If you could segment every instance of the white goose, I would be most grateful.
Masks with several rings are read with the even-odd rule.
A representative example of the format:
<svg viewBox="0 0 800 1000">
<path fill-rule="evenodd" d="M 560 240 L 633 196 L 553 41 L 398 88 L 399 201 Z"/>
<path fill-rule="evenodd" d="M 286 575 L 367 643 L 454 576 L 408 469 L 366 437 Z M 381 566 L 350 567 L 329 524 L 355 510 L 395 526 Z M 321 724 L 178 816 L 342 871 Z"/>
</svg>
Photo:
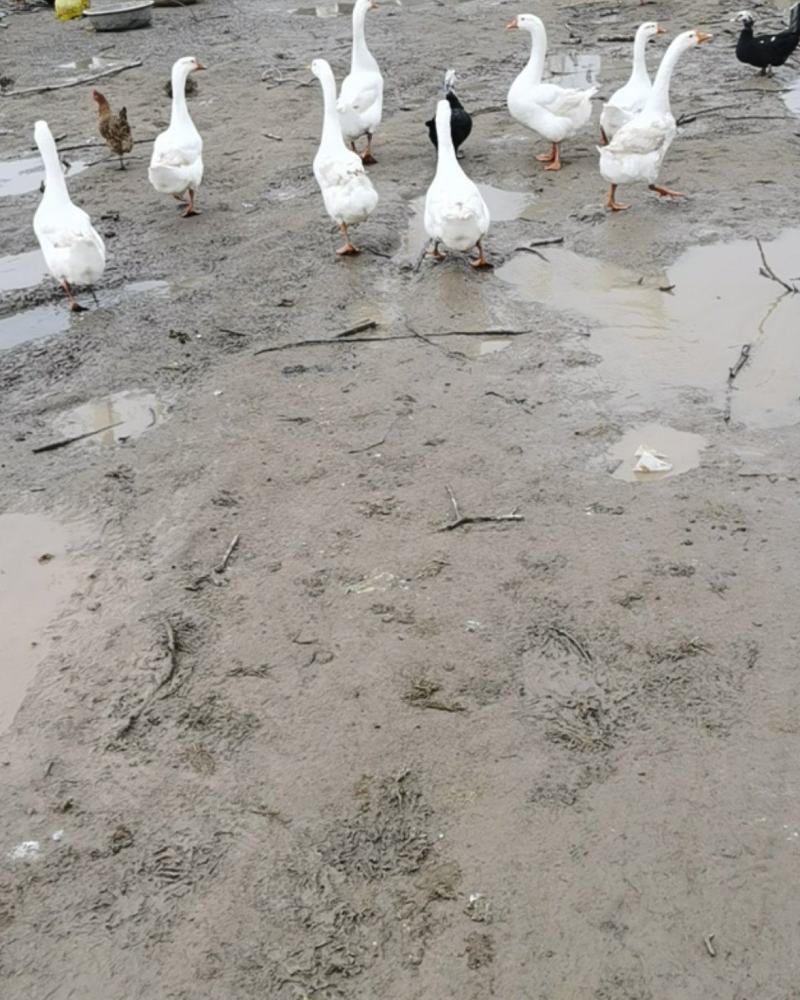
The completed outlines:
<svg viewBox="0 0 800 1000">
<path fill-rule="evenodd" d="M 537 159 L 545 163 L 545 170 L 561 170 L 560 145 L 562 141 L 575 135 L 579 129 L 587 124 L 591 116 L 591 100 L 598 88 L 594 87 L 583 90 L 542 82 L 547 46 L 546 28 L 540 18 L 530 14 L 520 14 L 507 25 L 508 30 L 519 29 L 527 31 L 531 35 L 532 45 L 528 63 L 512 84 L 507 97 L 508 110 L 512 117 L 551 142 L 551 153 L 538 155 Z"/>
<path fill-rule="evenodd" d="M 365 18 L 368 10 L 377 8 L 377 4 L 371 0 L 356 0 L 352 14 L 352 27 L 353 35 L 350 73 L 343 79 L 337 105 L 343 135 L 353 152 L 357 152 L 355 140 L 366 134 L 368 144 L 361 156 L 363 163 L 368 165 L 376 162 L 371 150 L 372 138 L 381 121 L 383 96 L 383 79 L 377 63 L 367 46 L 365 36 Z"/>
<path fill-rule="evenodd" d="M 160 193 L 169 194 L 187 205 L 182 216 L 187 217 L 199 214 L 194 205 L 195 195 L 203 178 L 203 141 L 193 122 L 188 110 L 185 94 L 186 82 L 191 73 L 206 68 L 194 57 L 185 57 L 176 61 L 172 68 L 171 78 L 172 90 L 172 109 L 169 127 L 156 137 L 148 174 L 151 185 Z"/>
<path fill-rule="evenodd" d="M 438 141 L 438 154 L 436 174 L 427 192 L 424 210 L 424 223 L 427 234 L 435 243 L 430 254 L 440 261 L 445 255 L 439 251 L 439 242 L 456 251 L 469 252 L 474 246 L 478 251 L 478 258 L 469 262 L 476 268 L 490 268 L 491 264 L 486 260 L 481 242 L 488 232 L 490 221 L 489 210 L 476 185 L 467 177 L 457 159 L 451 135 L 451 108 L 447 100 L 440 100 L 438 104 L 435 118 Z"/>
<path fill-rule="evenodd" d="M 37 120 L 34 130 L 34 137 L 45 166 L 45 187 L 43 196 L 34 216 L 33 227 L 49 271 L 66 293 L 71 311 L 84 311 L 74 297 L 73 285 L 93 285 L 102 276 L 105 266 L 105 248 L 103 240 L 93 227 L 87 213 L 72 203 L 69 194 L 53 136 L 46 122 Z"/>
<path fill-rule="evenodd" d="M 642 110 L 652 88 L 652 83 L 647 69 L 646 58 L 646 47 L 649 40 L 659 34 L 665 33 L 665 29 L 655 22 L 645 22 L 639 26 L 636 32 L 633 45 L 633 62 L 631 75 L 627 82 L 612 95 L 604 106 L 600 118 L 602 142 L 606 145 L 618 130 Z"/>
<path fill-rule="evenodd" d="M 616 201 L 616 190 L 620 184 L 647 183 L 650 189 L 661 197 L 681 197 L 681 193 L 656 184 L 663 160 L 677 132 L 676 122 L 671 112 L 669 90 L 674 69 L 681 55 L 689 49 L 709 41 L 712 36 L 700 31 L 685 31 L 673 40 L 662 59 L 650 94 L 642 111 L 620 129 L 608 145 L 599 147 L 601 174 L 610 185 L 606 206 L 613 211 L 620 211 L 630 207 Z"/>
<path fill-rule="evenodd" d="M 328 215 L 338 224 L 346 243 L 336 251 L 340 255 L 351 255 L 360 252 L 351 243 L 348 232 L 348 226 L 365 221 L 374 210 L 378 202 L 378 195 L 367 175 L 361 158 L 345 146 L 336 103 L 336 85 L 334 76 L 328 61 L 317 59 L 311 63 L 311 70 L 321 83 L 324 105 L 323 125 L 320 145 L 313 163 L 314 174 L 321 191 Z"/>
</svg>

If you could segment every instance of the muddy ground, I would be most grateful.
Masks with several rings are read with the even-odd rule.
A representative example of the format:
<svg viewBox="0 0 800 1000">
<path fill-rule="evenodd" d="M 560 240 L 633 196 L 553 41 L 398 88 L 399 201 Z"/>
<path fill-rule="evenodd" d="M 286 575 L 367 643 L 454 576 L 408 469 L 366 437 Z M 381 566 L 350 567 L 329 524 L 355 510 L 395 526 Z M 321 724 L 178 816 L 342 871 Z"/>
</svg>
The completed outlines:
<svg viewBox="0 0 800 1000">
<path fill-rule="evenodd" d="M 325 54 L 340 80 L 348 62 L 349 17 L 317 18 L 253 0 L 157 12 L 150 31 L 101 37 L 43 12 L 7 16 L 0 31 L 6 91 L 64 79 L 57 65 L 98 55 L 144 63 L 98 84 L 148 141 L 169 116 L 163 86 L 174 57 L 196 53 L 209 67 L 190 106 L 207 146 L 201 217 L 184 222 L 146 183 L 147 141 L 123 174 L 95 146 L 64 153 L 81 162 L 69 185 L 106 237 L 110 259 L 97 308 L 69 320 L 49 280 L 2 294 L 0 316 L 20 343 L 1 352 L 3 574 L 17 613 L 5 617 L 6 675 L 39 669 L 0 741 L 0 975 L 6 1000 L 400 998 L 788 1000 L 799 996 L 797 631 L 800 526 L 797 301 L 759 273 L 758 236 L 781 278 L 800 276 L 799 122 L 786 104 L 798 62 L 761 81 L 732 57 L 731 4 L 705 2 L 540 4 L 554 51 L 611 92 L 628 69 L 628 38 L 643 13 L 677 29 L 713 29 L 715 43 L 685 56 L 674 82 L 675 111 L 690 117 L 669 155 L 662 181 L 692 195 L 670 204 L 633 189 L 629 214 L 606 215 L 592 129 L 567 145 L 561 175 L 544 175 L 532 156 L 540 147 L 506 116 L 503 95 L 526 55 L 524 38 L 501 30 L 518 6 L 420 0 L 369 14 L 368 38 L 387 79 L 385 118 L 375 143 L 379 211 L 357 234 L 365 253 L 341 261 L 310 170 L 320 124 L 320 94 L 303 67 Z M 472 274 L 461 259 L 419 266 L 412 214 L 435 165 L 423 127 L 447 64 L 460 70 L 462 98 L 478 114 L 463 164 L 475 180 L 524 195 L 489 234 L 494 274 Z M 44 115 L 65 147 L 94 140 L 90 85 L 0 100 L 1 158 L 32 157 L 32 121 Z M 31 252 L 36 190 L 0 198 L 2 255 Z M 653 482 L 626 482 L 643 434 L 662 435 L 679 474 Z M 32 449 L 119 417 L 118 392 L 137 402 L 122 428 L 43 454 Z M 327 339 L 369 319 L 373 340 L 292 347 L 298 341 Z M 443 528 L 454 518 L 448 486 L 465 516 L 518 514 L 524 519 Z M 747 342 L 753 353 L 728 390 L 727 374 Z M 538 256 L 516 248 L 560 236 Z M 778 14 L 759 5 L 759 20 L 777 26 Z"/>
</svg>

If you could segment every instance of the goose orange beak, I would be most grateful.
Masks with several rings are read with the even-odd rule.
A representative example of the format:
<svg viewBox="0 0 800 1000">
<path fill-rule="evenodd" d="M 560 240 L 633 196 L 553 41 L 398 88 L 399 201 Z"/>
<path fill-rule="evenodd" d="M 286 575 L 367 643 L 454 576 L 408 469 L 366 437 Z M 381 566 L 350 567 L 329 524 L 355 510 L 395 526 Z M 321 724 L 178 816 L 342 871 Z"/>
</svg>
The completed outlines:
<svg viewBox="0 0 800 1000">
<path fill-rule="evenodd" d="M 516 17 L 506 25 L 506 30 L 511 30 L 518 29 L 518 23 Z"/>
<path fill-rule="evenodd" d="M 198 60 L 195 67 L 195 71 L 201 70 L 200 71 L 206 70 L 206 66 L 200 62 Z"/>
<path fill-rule="evenodd" d="M 710 33 L 706 33 L 699 31 L 696 32 L 698 45 L 706 43 L 711 41 L 713 37 Z"/>
</svg>

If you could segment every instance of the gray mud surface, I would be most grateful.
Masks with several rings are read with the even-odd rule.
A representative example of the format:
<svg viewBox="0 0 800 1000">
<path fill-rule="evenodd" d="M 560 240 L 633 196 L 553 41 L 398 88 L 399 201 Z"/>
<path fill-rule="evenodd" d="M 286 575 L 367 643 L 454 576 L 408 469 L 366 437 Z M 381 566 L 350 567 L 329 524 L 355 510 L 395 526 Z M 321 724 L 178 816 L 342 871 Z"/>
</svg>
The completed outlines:
<svg viewBox="0 0 800 1000">
<path fill-rule="evenodd" d="M 349 60 L 349 17 L 310 17 L 263 0 L 156 10 L 151 30 L 101 37 L 43 12 L 6 16 L 0 35 L 8 91 L 63 79 L 59 65 L 100 55 L 144 64 L 98 83 L 115 108 L 125 103 L 137 139 L 151 140 L 170 114 L 164 87 L 174 57 L 194 53 L 209 66 L 189 104 L 207 150 L 199 218 L 185 221 L 146 184 L 149 141 L 137 145 L 126 174 L 95 145 L 63 154 L 87 164 L 68 183 L 106 238 L 110 262 L 94 309 L 71 319 L 49 279 L 2 293 L 0 323 L 16 323 L 0 356 L 0 507 L 19 558 L 2 566 L 14 608 L 1 627 L 34 679 L 0 739 L 0 992 L 5 1000 L 285 1000 L 351 998 L 554 1000 L 785 1000 L 800 997 L 797 624 L 800 530 L 797 300 L 760 275 L 756 236 L 782 278 L 798 277 L 800 126 L 782 97 L 797 81 L 797 61 L 763 81 L 733 59 L 732 5 L 707 0 L 539 5 L 559 67 L 597 75 L 606 96 L 628 75 L 628 41 L 639 18 L 715 31 L 714 43 L 683 58 L 673 86 L 675 112 L 688 116 L 661 178 L 692 196 L 670 204 L 632 189 L 628 214 L 607 216 L 592 129 L 565 145 L 561 175 L 544 175 L 532 155 L 543 147 L 507 117 L 504 93 L 527 55 L 525 39 L 502 29 L 519 6 L 415 0 L 369 14 L 367 36 L 386 78 L 386 104 L 371 174 L 382 198 L 375 216 L 356 233 L 363 255 L 342 261 L 310 169 L 320 126 L 320 95 L 305 66 L 323 54 L 341 79 Z M 533 197 L 492 228 L 486 248 L 497 270 L 474 275 L 459 258 L 418 266 L 412 214 L 434 171 L 425 126 L 448 64 L 459 69 L 461 98 L 477 115 L 463 165 L 476 181 Z M 33 120 L 46 116 L 63 147 L 95 141 L 90 85 L 0 100 L 0 160 L 31 157 Z M 656 424 L 676 446 L 676 474 L 650 483 L 616 475 L 624 436 Z M 1 198 L 3 258 L 32 252 L 36 190 Z M 521 514 L 522 519 L 443 528 L 453 517 L 449 486 L 466 516 Z M 106 422 L 122 426 L 52 452 L 31 449 Z M 369 319 L 377 326 L 333 344 L 290 345 L 332 337 Z M 728 372 L 747 342 L 753 353 L 729 391 Z M 46 601 L 30 578 L 33 564 L 56 589 Z M 558 236 L 539 256 L 516 249 Z M 776 12 L 759 6 L 759 20 L 777 26 Z"/>
</svg>

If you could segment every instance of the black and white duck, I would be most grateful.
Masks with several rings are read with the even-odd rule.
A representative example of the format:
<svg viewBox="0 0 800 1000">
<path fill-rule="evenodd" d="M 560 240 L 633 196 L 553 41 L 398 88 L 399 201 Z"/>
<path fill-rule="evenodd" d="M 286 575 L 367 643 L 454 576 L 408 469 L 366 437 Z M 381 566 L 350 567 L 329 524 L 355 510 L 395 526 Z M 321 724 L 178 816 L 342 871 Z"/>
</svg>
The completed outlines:
<svg viewBox="0 0 800 1000">
<path fill-rule="evenodd" d="M 760 69 L 762 75 L 767 75 L 773 68 L 782 66 L 796 49 L 800 40 L 800 3 L 795 3 L 790 10 L 788 29 L 777 33 L 754 35 L 754 15 L 747 11 L 740 11 L 732 20 L 742 22 L 742 28 L 736 47 L 736 56 L 739 61 Z"/>
<path fill-rule="evenodd" d="M 455 93 L 456 74 L 454 69 L 447 69 L 444 84 L 445 97 L 451 109 L 450 124 L 452 141 L 457 156 L 459 156 L 459 149 L 469 136 L 472 129 L 472 119 L 470 115 L 465 109 Z M 436 119 L 432 118 L 425 123 L 432 143 L 438 150 L 438 143 Z"/>
</svg>

